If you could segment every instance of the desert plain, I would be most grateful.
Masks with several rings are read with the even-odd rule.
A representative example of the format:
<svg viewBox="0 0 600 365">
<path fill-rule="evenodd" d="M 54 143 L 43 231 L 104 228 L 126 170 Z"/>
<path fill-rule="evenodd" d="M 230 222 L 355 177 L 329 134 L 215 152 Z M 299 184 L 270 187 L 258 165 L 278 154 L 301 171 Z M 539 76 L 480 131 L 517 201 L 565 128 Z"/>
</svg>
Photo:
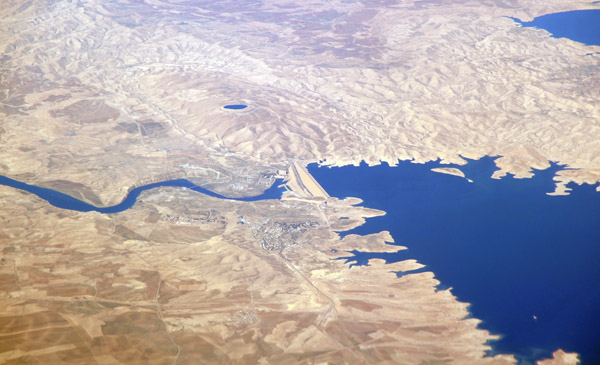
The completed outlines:
<svg viewBox="0 0 600 365">
<path fill-rule="evenodd" d="M 379 260 L 351 268 L 339 258 L 345 250 L 392 251 L 405 249 L 386 232 L 364 236 L 338 234 L 384 212 L 359 206 L 360 200 L 331 198 L 303 168 L 312 161 L 330 165 L 394 163 L 399 159 L 464 164 L 464 158 L 498 155 L 496 179 L 508 173 L 524 179 L 553 161 L 569 166 L 556 175 L 556 194 L 568 193 L 567 184 L 600 181 L 600 126 L 598 57 L 584 56 L 600 48 L 552 37 L 545 31 L 517 26 L 509 17 L 529 20 L 542 14 L 599 7 L 591 2 L 533 1 L 311 1 L 4 1 L 0 5 L 0 175 L 60 191 L 97 206 L 117 205 L 134 186 L 182 177 L 223 195 L 238 197 L 260 194 L 279 176 L 287 178 L 283 199 L 240 203 L 207 197 L 185 189 L 163 188 L 144 192 L 134 207 L 117 215 L 61 210 L 30 194 L 0 185 L 0 363 L 141 363 L 172 364 L 408 363 L 505 364 L 516 362 L 511 354 L 484 356 L 496 336 L 477 327 L 479 319 L 469 317 L 468 304 L 457 301 L 450 290 L 438 290 L 434 272 L 396 275 L 423 266 L 411 259 L 388 265 Z M 543 363 L 571 364 L 578 358 L 560 350 Z M 244 110 L 223 110 L 223 104 L 248 104 Z M 461 176 L 460 169 L 439 171 Z"/>
</svg>

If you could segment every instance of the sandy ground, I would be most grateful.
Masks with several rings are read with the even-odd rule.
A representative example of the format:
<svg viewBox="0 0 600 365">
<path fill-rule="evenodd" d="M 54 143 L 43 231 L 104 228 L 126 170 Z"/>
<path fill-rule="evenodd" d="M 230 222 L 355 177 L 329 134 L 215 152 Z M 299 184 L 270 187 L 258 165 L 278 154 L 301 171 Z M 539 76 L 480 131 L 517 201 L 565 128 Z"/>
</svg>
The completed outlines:
<svg viewBox="0 0 600 365">
<path fill-rule="evenodd" d="M 326 362 L 354 364 L 371 363 L 419 363 L 433 360 L 489 364 L 511 363 L 511 356 L 481 357 L 489 347 L 483 343 L 494 337 L 477 327 L 478 319 L 467 319 L 467 304 L 456 301 L 449 290 L 435 292 L 436 281 L 432 273 L 405 275 L 399 280 L 393 272 L 412 270 L 423 266 L 411 259 L 388 266 L 374 259 L 369 266 L 352 268 L 335 258 L 354 248 L 395 251 L 405 248 L 383 244 L 393 239 L 386 232 L 365 237 L 349 236 L 341 241 L 311 204 L 286 200 L 255 203 L 224 202 L 182 190 L 166 189 L 144 195 L 141 205 L 118 215 L 104 216 L 93 213 L 70 213 L 49 207 L 31 196 L 3 188 L 2 214 L 2 274 L 0 361 L 19 363 L 198 363 L 303 363 Z M 331 200 L 325 209 L 326 219 L 334 225 L 342 214 L 358 219 L 382 213 L 350 205 L 354 200 L 343 201 Z M 268 236 L 277 224 L 304 225 L 310 229 Z M 262 242 L 274 238 L 281 246 L 267 250 Z M 22 219 L 28 219 L 28 229 L 23 229 Z M 15 207 L 13 201 L 18 199 L 22 205 Z M 35 210 L 26 214 L 26 206 Z"/>
<path fill-rule="evenodd" d="M 358 199 L 328 199 L 321 212 L 314 210 L 314 203 L 288 200 L 243 203 L 213 199 L 182 189 L 165 188 L 144 193 L 140 204 L 125 212 L 113 215 L 69 212 L 51 207 L 42 201 L 9 188 L 1 188 L 0 214 L 2 259 L 0 265 L 0 361 L 4 363 L 87 363 L 110 364 L 122 363 L 291 364 L 328 363 L 353 364 L 412 364 L 434 362 L 462 364 L 509 364 L 515 361 L 510 355 L 482 356 L 490 348 L 485 342 L 496 337 L 477 327 L 479 320 L 468 317 L 467 303 L 458 302 L 449 290 L 435 291 L 438 282 L 432 273 L 404 274 L 400 279 L 394 274 L 423 267 L 413 259 L 387 265 L 379 260 L 370 260 L 369 266 L 351 267 L 338 258 L 352 249 L 393 252 L 407 248 L 384 243 L 394 241 L 387 231 L 367 236 L 350 235 L 341 240 L 331 229 L 351 228 L 382 212 L 356 206 Z M 558 352 L 555 361 L 544 364 L 571 364 L 576 355 Z"/>
<path fill-rule="evenodd" d="M 106 205 L 121 199 L 122 190 L 146 180 L 197 173 L 188 166 L 204 166 L 208 160 L 232 153 L 246 162 L 286 168 L 294 161 L 320 161 L 338 165 L 406 159 L 463 162 L 460 156 L 500 155 L 498 176 L 510 172 L 519 177 L 531 176 L 531 168 L 546 168 L 549 161 L 557 161 L 578 170 L 559 174 L 560 186 L 570 181 L 595 183 L 600 178 L 598 92 L 597 58 L 584 54 L 600 50 L 563 39 L 554 39 L 542 30 L 518 27 L 508 16 L 526 20 L 549 12 L 598 7 L 590 3 L 567 2 L 454 2 L 436 6 L 411 1 L 377 5 L 336 3 L 314 4 L 261 2 L 261 6 L 238 4 L 225 13 L 212 2 L 154 4 L 90 1 L 81 6 L 64 2 L 48 3 L 41 1 L 27 3 L 3 1 L 0 46 L 3 56 L 0 145 L 1 173 L 40 183 L 67 179 L 91 188 Z M 221 109 L 232 102 L 249 104 L 249 108 L 239 111 Z"/>
</svg>

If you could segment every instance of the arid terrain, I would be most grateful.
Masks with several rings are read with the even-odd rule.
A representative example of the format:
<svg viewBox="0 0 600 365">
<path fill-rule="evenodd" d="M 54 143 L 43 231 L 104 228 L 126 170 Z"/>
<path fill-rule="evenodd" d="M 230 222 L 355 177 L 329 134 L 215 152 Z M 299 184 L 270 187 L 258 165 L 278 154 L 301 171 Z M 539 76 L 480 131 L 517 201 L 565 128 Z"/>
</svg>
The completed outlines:
<svg viewBox="0 0 600 365">
<path fill-rule="evenodd" d="M 515 362 L 511 355 L 484 356 L 494 335 L 477 328 L 478 319 L 468 317 L 467 303 L 458 302 L 449 290 L 435 291 L 437 281 L 431 271 L 397 277 L 396 273 L 423 266 L 412 260 L 386 265 L 378 260 L 352 268 L 337 258 L 352 250 L 400 251 L 387 232 L 364 237 L 337 234 L 383 212 L 357 206 L 359 199 L 338 200 L 329 196 L 303 168 L 309 161 L 335 165 L 439 159 L 460 164 L 467 158 L 499 154 L 497 178 L 509 172 L 523 178 L 554 160 L 571 168 L 558 172 L 556 193 L 563 194 L 569 181 L 594 183 L 600 180 L 600 76 L 597 57 L 583 56 L 600 48 L 551 37 L 545 31 L 519 27 L 508 16 L 526 20 L 552 12 L 600 7 L 590 2 L 536 1 L 311 1 L 31 1 L 3 0 L 0 5 L 0 175 L 60 191 L 97 206 L 115 205 L 136 185 L 184 177 L 208 189 L 229 196 L 252 196 L 266 189 L 276 175 L 287 176 L 287 190 L 282 199 L 248 203 L 214 199 L 185 189 L 165 188 L 145 192 L 136 206 L 122 213 L 107 215 L 60 210 L 32 195 L 0 185 L 0 363 L 178 363 L 281 363 L 411 363 L 502 364 Z M 552 363 L 575 363 L 576 355 L 557 351 Z M 225 110 L 223 104 L 248 104 L 244 110 Z M 461 170 L 442 168 L 439 172 L 462 176 Z"/>
</svg>

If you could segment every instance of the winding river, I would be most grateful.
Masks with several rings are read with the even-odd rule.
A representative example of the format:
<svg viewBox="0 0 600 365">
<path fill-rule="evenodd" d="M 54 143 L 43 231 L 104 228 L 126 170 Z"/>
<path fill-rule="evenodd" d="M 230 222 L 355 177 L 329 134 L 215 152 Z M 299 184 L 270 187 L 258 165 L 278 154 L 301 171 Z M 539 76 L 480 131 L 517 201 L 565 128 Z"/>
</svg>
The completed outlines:
<svg viewBox="0 0 600 365">
<path fill-rule="evenodd" d="M 186 188 L 215 198 L 247 202 L 271 199 L 279 199 L 285 189 L 279 186 L 284 182 L 280 179 L 277 179 L 270 188 L 263 193 L 257 196 L 236 198 L 224 196 L 201 187 L 185 179 L 179 179 L 148 184 L 132 189 L 121 203 L 108 207 L 98 207 L 90 204 L 58 191 L 29 184 L 22 182 L 0 175 L 0 185 L 8 186 L 34 194 L 56 207 L 69 210 L 84 212 L 94 211 L 106 214 L 118 213 L 126 210 L 132 207 L 136 202 L 139 195 L 144 191 L 162 187 L 177 187 Z"/>
</svg>

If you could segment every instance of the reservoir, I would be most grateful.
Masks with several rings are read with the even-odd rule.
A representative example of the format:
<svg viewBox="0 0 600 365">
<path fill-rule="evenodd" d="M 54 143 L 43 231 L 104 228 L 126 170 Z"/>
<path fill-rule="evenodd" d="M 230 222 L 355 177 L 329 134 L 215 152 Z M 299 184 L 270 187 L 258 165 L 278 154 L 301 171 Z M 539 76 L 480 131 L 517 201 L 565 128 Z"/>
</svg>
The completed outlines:
<svg viewBox="0 0 600 365">
<path fill-rule="evenodd" d="M 366 165 L 329 168 L 311 164 L 308 170 L 330 195 L 337 197 L 360 197 L 363 201 L 362 206 L 384 210 L 387 215 L 368 219 L 364 225 L 344 234 L 368 234 L 388 230 L 398 245 L 407 246 L 408 250 L 385 254 L 354 251 L 341 255 L 349 264 L 366 264 L 369 258 L 380 257 L 389 262 L 416 259 L 433 272 L 443 288 L 452 287 L 452 292 L 461 301 L 471 303 L 470 310 L 473 316 L 483 321 L 481 327 L 502 336 L 500 340 L 490 343 L 495 353 L 513 353 L 524 365 L 549 356 L 557 349 L 581 353 L 584 364 L 600 364 L 600 200 L 600 193 L 591 185 L 569 186 L 574 189 L 569 196 L 547 196 L 554 190 L 553 177 L 560 166 L 554 165 L 546 170 L 536 171 L 532 179 L 516 179 L 510 176 L 499 180 L 489 178 L 496 169 L 493 157 L 484 157 L 459 167 L 472 182 L 460 177 L 433 172 L 432 168 L 441 166 L 438 161 L 419 165 L 401 160 L 396 168 L 386 164 L 370 167 Z"/>
<path fill-rule="evenodd" d="M 180 179 L 154 183 L 142 186 L 132 189 L 121 203 L 110 207 L 97 207 L 63 193 L 54 190 L 27 184 L 4 176 L 0 176 L 0 185 L 8 186 L 32 193 L 45 200 L 50 204 L 59 208 L 84 212 L 95 211 L 106 214 L 117 213 L 121 212 L 130 208 L 134 205 L 138 197 L 143 191 L 163 187 L 177 187 L 186 188 L 216 198 L 240 201 L 255 201 L 271 199 L 279 199 L 285 189 L 281 187 L 282 179 L 277 179 L 272 186 L 260 195 L 251 197 L 233 198 L 223 196 L 196 185 L 189 181 L 184 179 Z"/>
<path fill-rule="evenodd" d="M 225 105 L 224 107 L 225 109 L 234 110 L 239 110 L 247 108 L 247 105 L 241 104 L 232 104 L 230 105 Z"/>
<path fill-rule="evenodd" d="M 592 9 L 590 10 L 580 10 L 556 13 L 549 14 L 538 17 L 529 22 L 523 22 L 515 18 L 510 18 L 524 27 L 532 27 L 546 30 L 555 38 L 566 38 L 588 45 L 600 45 L 600 9 Z"/>
</svg>

